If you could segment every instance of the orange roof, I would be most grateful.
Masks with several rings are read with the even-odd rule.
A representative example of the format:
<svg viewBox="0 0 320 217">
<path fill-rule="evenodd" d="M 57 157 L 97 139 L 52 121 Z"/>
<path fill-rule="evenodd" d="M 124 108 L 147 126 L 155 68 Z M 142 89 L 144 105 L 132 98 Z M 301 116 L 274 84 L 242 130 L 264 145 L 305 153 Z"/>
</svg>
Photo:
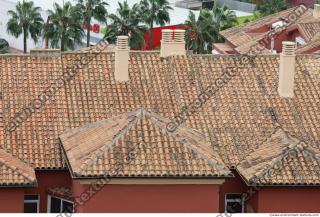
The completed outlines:
<svg viewBox="0 0 320 217">
<path fill-rule="evenodd" d="M 2 149 L 0 149 L 0 186 L 32 186 L 36 185 L 36 179 L 34 170 L 30 166 L 18 159 L 13 156 Z"/>
<path fill-rule="evenodd" d="M 167 58 L 160 58 L 159 52 L 130 52 L 129 73 L 130 81 L 121 84 L 114 80 L 114 52 L 105 52 L 96 56 L 88 66 L 79 68 L 74 79 L 57 91 L 45 106 L 38 110 L 13 131 L 6 130 L 8 125 L 15 115 L 28 105 L 42 93 L 50 87 L 69 67 L 74 65 L 81 56 L 90 54 L 84 53 L 64 53 L 60 56 L 48 57 L 38 57 L 27 55 L 8 55 L 0 56 L 0 82 L 1 94 L 0 109 L 1 113 L 0 138 L 3 148 L 14 156 L 27 162 L 34 168 L 45 169 L 66 167 L 58 136 L 69 130 L 108 119 L 134 111 L 141 107 L 166 119 L 173 119 L 185 106 L 189 104 L 210 85 L 221 76 L 227 67 L 237 67 L 238 75 L 234 77 L 220 89 L 197 111 L 186 119 L 184 127 L 199 131 L 211 146 L 214 153 L 218 155 L 227 166 L 234 166 L 241 162 L 251 153 L 258 149 L 260 144 L 273 133 L 275 128 L 280 125 L 288 133 L 304 139 L 309 148 L 320 149 L 320 115 L 319 56 L 296 55 L 295 97 L 291 99 L 280 98 L 277 91 L 279 60 L 279 55 L 260 55 L 243 65 L 239 65 L 240 55 L 208 55 L 174 56 Z"/>
<path fill-rule="evenodd" d="M 101 121 L 78 128 L 69 131 L 60 136 L 62 143 L 64 149 L 74 177 L 98 177 L 111 176 L 115 177 L 138 176 L 159 176 L 163 177 L 186 176 L 216 176 L 228 176 L 230 172 L 221 159 L 212 149 L 210 145 L 202 134 L 193 130 L 181 126 L 176 132 L 171 133 L 166 130 L 166 126 L 170 121 L 142 108 L 135 111 L 131 112 L 109 119 Z"/>
<path fill-rule="evenodd" d="M 236 47 L 235 50 L 241 54 L 245 54 L 249 51 L 251 46 L 256 45 L 258 42 L 269 34 L 269 31 L 262 33 L 255 33 L 254 31 L 259 28 L 266 27 L 270 28 L 271 24 L 272 24 L 283 19 L 288 19 L 290 14 L 294 14 L 298 19 L 293 22 L 291 20 L 289 28 L 297 28 L 304 37 L 308 45 L 309 44 L 315 42 L 311 40 L 320 30 L 320 18 L 314 18 L 313 13 L 313 9 L 309 9 L 300 16 L 298 12 L 301 6 L 296 6 L 280 12 L 264 17 L 257 19 L 239 26 L 233 27 L 220 32 L 221 35 L 228 41 Z M 269 50 L 265 49 L 263 53 L 270 52 Z M 299 53 L 299 50 L 296 51 Z"/>
<path fill-rule="evenodd" d="M 273 135 L 269 138 L 260 146 L 258 150 L 250 154 L 237 168 L 240 173 L 249 184 L 262 184 L 266 185 L 287 184 L 301 185 L 316 184 L 320 184 L 320 151 L 307 146 L 304 142 L 294 137 L 289 135 L 280 128 L 278 128 Z"/>
<path fill-rule="evenodd" d="M 69 186 L 64 186 L 62 187 L 55 187 L 47 189 L 47 193 L 53 196 L 68 200 L 73 201 L 72 190 Z"/>
</svg>

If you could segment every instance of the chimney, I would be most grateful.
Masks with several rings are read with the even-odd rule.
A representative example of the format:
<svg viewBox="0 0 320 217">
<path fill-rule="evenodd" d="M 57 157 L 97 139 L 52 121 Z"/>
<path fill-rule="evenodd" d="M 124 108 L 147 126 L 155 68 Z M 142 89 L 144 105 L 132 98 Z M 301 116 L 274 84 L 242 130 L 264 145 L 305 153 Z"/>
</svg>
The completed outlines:
<svg viewBox="0 0 320 217">
<path fill-rule="evenodd" d="M 186 55 L 185 44 L 185 30 L 180 29 L 178 30 L 173 30 L 165 29 L 163 30 L 162 31 L 161 50 L 160 54 L 162 58 L 163 57 L 167 57 L 171 55 Z M 174 34 L 174 38 L 173 36 Z"/>
<path fill-rule="evenodd" d="M 294 97 L 294 84 L 295 64 L 295 42 L 285 41 L 281 44 L 283 45 L 282 49 L 282 53 L 280 55 L 279 79 L 279 81 L 278 92 L 281 97 L 286 97 L 290 98 Z"/>
<path fill-rule="evenodd" d="M 315 4 L 314 7 L 313 14 L 314 18 L 320 18 L 320 4 Z"/>
<path fill-rule="evenodd" d="M 118 36 L 117 39 L 117 43 L 115 51 L 115 80 L 119 82 L 125 82 L 129 80 L 129 67 L 128 69 L 129 61 L 129 53 L 128 40 L 128 36 Z"/>
</svg>

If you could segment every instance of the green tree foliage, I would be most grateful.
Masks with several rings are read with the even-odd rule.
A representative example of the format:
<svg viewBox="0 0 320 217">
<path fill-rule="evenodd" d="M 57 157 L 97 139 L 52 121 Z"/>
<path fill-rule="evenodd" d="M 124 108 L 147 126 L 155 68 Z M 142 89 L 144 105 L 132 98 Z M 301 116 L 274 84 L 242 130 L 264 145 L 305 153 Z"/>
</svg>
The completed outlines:
<svg viewBox="0 0 320 217">
<path fill-rule="evenodd" d="M 146 26 L 142 24 L 143 22 L 140 12 L 140 4 L 134 4 L 131 9 L 126 0 L 122 3 L 118 1 L 118 6 L 116 14 L 111 14 L 108 16 L 111 21 L 110 25 L 108 25 L 107 31 L 105 35 L 105 39 L 110 43 L 116 43 L 116 37 L 120 35 L 125 35 L 129 36 L 130 46 L 133 48 L 138 49 L 142 47 L 145 43 L 144 37 L 143 33 L 147 30 Z"/>
<path fill-rule="evenodd" d="M 87 47 L 91 46 L 90 45 L 90 28 L 92 18 L 100 22 L 106 22 L 107 13 L 107 9 L 106 8 L 108 5 L 106 1 L 102 0 L 78 0 L 78 7 L 80 8 L 83 15 L 84 21 L 85 26 L 86 24 L 87 30 Z"/>
<path fill-rule="evenodd" d="M 155 24 L 163 26 L 164 25 L 169 22 L 170 22 L 169 10 L 172 10 L 172 8 L 167 0 L 141 0 L 140 4 L 141 14 L 143 18 L 144 23 L 148 26 L 149 30 L 150 42 L 150 49 L 154 48 L 153 47 L 153 35 L 151 30 L 153 29 L 154 25 Z"/>
<path fill-rule="evenodd" d="M 43 25 L 43 20 L 40 13 L 40 7 L 35 7 L 33 2 L 31 1 L 21 1 L 23 2 L 18 2 L 16 6 L 15 11 L 11 10 L 8 11 L 10 18 L 7 24 L 7 32 L 17 38 L 22 34 L 23 34 L 24 53 L 28 52 L 27 51 L 27 39 L 30 35 L 34 42 L 36 43 L 41 32 Z"/>
<path fill-rule="evenodd" d="M 48 10 L 49 16 L 49 22 L 44 25 L 44 36 L 49 38 L 50 40 L 51 47 L 60 48 L 62 52 L 69 49 L 73 50 L 77 44 L 80 44 L 84 36 L 84 32 L 82 28 L 83 21 L 83 17 L 79 6 L 72 6 L 70 2 L 66 2 L 62 7 L 56 3 L 54 5 L 54 10 Z"/>
</svg>

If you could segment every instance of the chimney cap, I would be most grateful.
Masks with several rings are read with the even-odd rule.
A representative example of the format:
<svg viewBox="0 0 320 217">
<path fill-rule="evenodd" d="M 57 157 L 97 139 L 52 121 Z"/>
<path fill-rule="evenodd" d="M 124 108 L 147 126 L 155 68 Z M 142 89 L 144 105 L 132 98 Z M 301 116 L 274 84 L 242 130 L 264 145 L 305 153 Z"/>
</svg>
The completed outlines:
<svg viewBox="0 0 320 217">
<path fill-rule="evenodd" d="M 295 42 L 289 41 L 283 41 L 282 44 L 284 45 L 288 45 L 293 46 L 291 45 L 295 46 Z"/>
<path fill-rule="evenodd" d="M 295 48 L 296 44 L 295 42 L 287 41 L 283 41 L 282 44 L 282 55 L 294 55 L 295 53 Z"/>
<path fill-rule="evenodd" d="M 128 39 L 128 36 L 124 35 L 121 35 L 116 37 L 119 39 Z"/>
<path fill-rule="evenodd" d="M 174 32 L 179 32 L 184 33 L 186 31 L 183 29 L 175 29 Z"/>
</svg>

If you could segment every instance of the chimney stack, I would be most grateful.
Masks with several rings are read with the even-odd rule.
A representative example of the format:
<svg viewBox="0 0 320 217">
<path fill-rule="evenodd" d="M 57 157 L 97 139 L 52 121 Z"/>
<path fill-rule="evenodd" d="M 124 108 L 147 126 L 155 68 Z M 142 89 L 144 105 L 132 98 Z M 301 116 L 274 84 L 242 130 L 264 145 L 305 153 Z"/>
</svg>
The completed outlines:
<svg viewBox="0 0 320 217">
<path fill-rule="evenodd" d="M 315 4 L 314 7 L 313 14 L 314 18 L 320 18 L 320 4 Z"/>
<path fill-rule="evenodd" d="M 118 36 L 117 39 L 117 43 L 115 51 L 115 80 L 119 82 L 125 82 L 129 80 L 129 51 L 128 40 L 128 36 Z"/>
<path fill-rule="evenodd" d="M 285 41 L 281 44 L 283 45 L 282 49 L 282 53 L 280 55 L 279 79 L 279 81 L 278 92 L 281 97 L 285 97 L 290 98 L 294 97 L 294 85 L 295 65 L 295 42 Z"/>
<path fill-rule="evenodd" d="M 173 55 L 184 55 L 186 54 L 185 45 L 185 30 L 180 29 L 178 30 L 173 30 L 166 29 L 162 30 L 161 50 L 161 57 L 167 57 Z"/>
</svg>

